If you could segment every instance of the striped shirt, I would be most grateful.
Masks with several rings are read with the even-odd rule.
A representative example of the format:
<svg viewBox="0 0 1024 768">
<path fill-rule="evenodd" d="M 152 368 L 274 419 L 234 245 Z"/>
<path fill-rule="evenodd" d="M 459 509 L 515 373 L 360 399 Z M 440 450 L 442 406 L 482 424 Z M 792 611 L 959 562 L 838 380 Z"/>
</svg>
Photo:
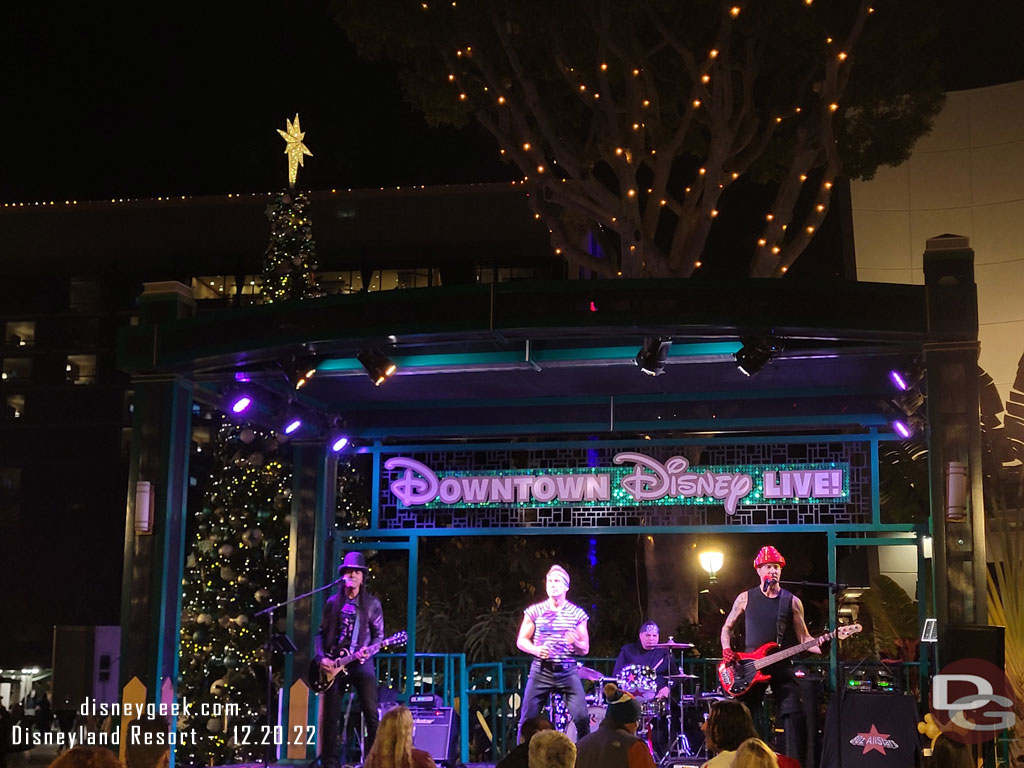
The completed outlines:
<svg viewBox="0 0 1024 768">
<path fill-rule="evenodd" d="M 549 600 L 529 606 L 524 613 L 535 625 L 535 631 L 532 640 L 536 645 L 547 646 L 550 651 L 549 660 L 558 661 L 570 658 L 574 652 L 573 642 L 568 636 L 570 630 L 589 620 L 588 614 L 576 604 L 567 601 L 557 610 Z"/>
</svg>

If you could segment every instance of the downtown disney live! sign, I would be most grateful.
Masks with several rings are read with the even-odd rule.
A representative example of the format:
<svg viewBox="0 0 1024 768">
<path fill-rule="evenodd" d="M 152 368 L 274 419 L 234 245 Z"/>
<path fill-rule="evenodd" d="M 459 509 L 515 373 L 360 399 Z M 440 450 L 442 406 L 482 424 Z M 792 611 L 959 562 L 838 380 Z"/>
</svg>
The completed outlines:
<svg viewBox="0 0 1024 768">
<path fill-rule="evenodd" d="M 791 503 L 818 503 L 849 498 L 848 465 L 841 463 L 721 466 L 691 466 L 686 458 L 676 455 L 663 462 L 641 453 L 623 452 L 613 456 L 613 467 L 588 467 L 543 470 L 519 469 L 482 473 L 462 470 L 435 471 L 420 461 L 405 457 L 391 457 L 383 465 L 391 475 L 389 491 L 405 507 L 441 508 L 446 507 L 571 506 L 722 505 L 730 516 L 742 505 Z"/>
</svg>

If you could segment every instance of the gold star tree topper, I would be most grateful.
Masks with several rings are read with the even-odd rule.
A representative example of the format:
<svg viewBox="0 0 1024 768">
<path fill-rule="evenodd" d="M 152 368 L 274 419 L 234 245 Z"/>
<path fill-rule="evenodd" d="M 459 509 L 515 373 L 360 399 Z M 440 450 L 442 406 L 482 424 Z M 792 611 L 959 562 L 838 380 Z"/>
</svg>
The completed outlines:
<svg viewBox="0 0 1024 768">
<path fill-rule="evenodd" d="M 293 121 L 286 120 L 286 130 L 277 130 L 286 143 L 285 153 L 288 157 L 289 188 L 294 188 L 297 180 L 298 168 L 303 165 L 304 156 L 313 156 L 311 151 L 303 144 L 304 132 L 301 130 L 299 116 L 297 112 Z"/>
</svg>

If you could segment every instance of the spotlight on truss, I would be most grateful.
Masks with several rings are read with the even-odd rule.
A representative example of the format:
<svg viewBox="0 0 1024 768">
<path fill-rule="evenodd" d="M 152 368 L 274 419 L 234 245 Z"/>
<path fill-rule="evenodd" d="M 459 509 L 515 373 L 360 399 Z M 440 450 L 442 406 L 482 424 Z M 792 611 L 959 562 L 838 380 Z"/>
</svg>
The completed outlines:
<svg viewBox="0 0 1024 768">
<path fill-rule="evenodd" d="M 648 336 L 644 339 L 643 344 L 634 361 L 644 374 L 656 376 L 665 373 L 664 367 L 673 341 L 669 338 Z"/>
<path fill-rule="evenodd" d="M 773 337 L 750 337 L 742 340 L 742 348 L 733 354 L 737 367 L 741 373 L 747 376 L 752 376 L 756 374 L 776 356 L 783 348 L 780 340 Z"/>
<path fill-rule="evenodd" d="M 379 386 L 389 378 L 397 371 L 397 367 L 393 361 L 375 349 L 363 349 L 356 355 L 357 359 L 363 366 L 375 386 Z"/>
</svg>

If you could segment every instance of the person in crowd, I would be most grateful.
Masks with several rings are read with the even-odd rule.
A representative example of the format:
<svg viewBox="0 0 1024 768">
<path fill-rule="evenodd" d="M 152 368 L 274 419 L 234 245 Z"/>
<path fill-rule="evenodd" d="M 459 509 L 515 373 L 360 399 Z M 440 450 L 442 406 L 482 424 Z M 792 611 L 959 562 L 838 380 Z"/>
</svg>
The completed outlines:
<svg viewBox="0 0 1024 768">
<path fill-rule="evenodd" d="M 0 700 L 0 768 L 6 768 L 7 763 L 6 757 L 10 739 L 10 731 L 12 723 L 10 713 L 4 705 L 3 700 Z"/>
<path fill-rule="evenodd" d="M 726 699 L 712 703 L 709 715 L 704 727 L 707 749 L 716 753 L 712 758 L 703 764 L 702 768 L 727 768 L 731 766 L 736 750 L 744 741 L 757 735 L 749 709 L 743 702 L 735 699 Z"/>
<path fill-rule="evenodd" d="M 932 746 L 932 753 L 925 764 L 930 768 L 975 768 L 976 762 L 968 745 L 952 738 L 948 734 L 940 733 Z"/>
<path fill-rule="evenodd" d="M 76 720 L 76 714 L 69 698 L 65 697 L 60 707 L 55 710 L 54 715 L 58 728 L 62 735 L 62 744 L 58 751 L 68 742 L 68 736 L 74 727 Z"/>
<path fill-rule="evenodd" d="M 605 717 L 596 731 L 579 740 L 576 768 L 654 768 L 655 764 L 647 744 L 636 736 L 638 725 L 642 712 L 640 701 L 628 693 L 619 689 L 615 683 L 607 683 L 603 690 L 608 705 Z"/>
<path fill-rule="evenodd" d="M 412 746 L 413 720 L 410 710 L 403 706 L 396 706 L 389 710 L 382 719 L 372 747 L 363 764 L 364 768 L 436 768 L 434 760 L 428 753 Z"/>
<path fill-rule="evenodd" d="M 577 764 L 577 748 L 565 734 L 554 730 L 537 732 L 529 741 L 529 768 L 574 768 Z"/>
<path fill-rule="evenodd" d="M 756 737 L 745 740 L 737 749 L 732 764 L 732 768 L 780 768 L 775 753 L 762 741 Z"/>
<path fill-rule="evenodd" d="M 42 734 L 46 734 L 51 730 L 52 724 L 52 712 L 50 702 L 47 693 L 43 692 L 36 698 L 36 722 L 38 730 Z"/>
<path fill-rule="evenodd" d="M 167 720 L 163 717 L 133 719 L 129 724 L 129 732 L 140 734 L 137 739 L 130 739 L 125 746 L 125 768 L 165 768 L 169 764 L 170 750 L 167 743 L 168 739 L 169 725 Z M 153 743 L 147 744 L 146 741 L 158 742 L 163 740 L 163 744 Z"/>
<path fill-rule="evenodd" d="M 534 717 L 523 722 L 520 732 L 520 743 L 515 746 L 494 768 L 529 768 L 529 742 L 536 733 L 546 730 L 554 730 L 554 725 L 545 717 Z"/>
<path fill-rule="evenodd" d="M 68 750 L 59 755 L 50 763 L 49 768 L 125 768 L 111 750 L 105 747 L 85 746 L 79 745 Z"/>
<path fill-rule="evenodd" d="M 517 638 L 517 647 L 522 651 L 535 657 L 531 664 L 523 696 L 520 724 L 520 730 L 527 719 L 539 716 L 551 693 L 561 693 L 580 737 L 590 732 L 588 708 L 574 655 L 585 655 L 589 652 L 588 613 L 566 598 L 571 583 L 569 573 L 559 565 L 552 565 L 546 575 L 547 600 L 531 605 L 525 610 Z"/>
</svg>

